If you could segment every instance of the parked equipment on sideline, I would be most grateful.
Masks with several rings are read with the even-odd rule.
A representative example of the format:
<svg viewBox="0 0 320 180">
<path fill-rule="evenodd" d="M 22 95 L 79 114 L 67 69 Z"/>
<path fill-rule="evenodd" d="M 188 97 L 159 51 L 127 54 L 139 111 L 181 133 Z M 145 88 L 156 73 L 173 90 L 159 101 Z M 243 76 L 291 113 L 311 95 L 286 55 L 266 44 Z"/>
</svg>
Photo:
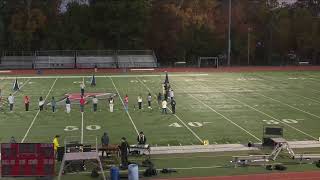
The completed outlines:
<svg viewBox="0 0 320 180">
<path fill-rule="evenodd" d="M 282 150 L 287 150 L 287 151 L 294 160 L 295 155 L 294 151 L 291 149 L 287 141 L 283 138 L 271 138 L 271 139 L 275 144 L 275 145 L 274 149 L 270 155 L 270 159 L 275 160 L 276 160 L 277 157 Z"/>
<path fill-rule="evenodd" d="M 234 165 L 234 167 L 240 166 L 255 165 L 265 165 L 269 160 L 270 155 L 249 155 L 247 156 L 232 156 L 233 160 L 231 161 Z"/>
</svg>

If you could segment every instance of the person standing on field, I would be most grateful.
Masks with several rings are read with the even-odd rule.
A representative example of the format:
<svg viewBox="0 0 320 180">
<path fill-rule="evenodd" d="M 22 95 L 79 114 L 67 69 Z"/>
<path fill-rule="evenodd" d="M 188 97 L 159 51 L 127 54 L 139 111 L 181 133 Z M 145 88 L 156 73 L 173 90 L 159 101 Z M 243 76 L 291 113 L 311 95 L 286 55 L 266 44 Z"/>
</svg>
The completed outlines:
<svg viewBox="0 0 320 180">
<path fill-rule="evenodd" d="M 57 158 L 57 152 L 59 146 L 60 148 L 59 141 L 59 137 L 61 136 L 57 135 L 56 135 L 53 140 L 54 150 L 55 158 Z"/>
<path fill-rule="evenodd" d="M 101 138 L 101 142 L 103 150 L 102 151 L 102 158 L 104 155 L 104 153 L 105 151 L 107 156 L 107 153 L 105 149 L 106 148 L 108 147 L 109 143 L 109 137 L 107 133 L 108 132 L 104 132 L 103 136 Z"/>
<path fill-rule="evenodd" d="M 160 105 L 161 107 L 162 99 L 162 95 L 159 91 L 159 93 L 157 97 L 159 107 Z"/>
<path fill-rule="evenodd" d="M 39 106 L 39 110 L 42 111 L 43 111 L 44 104 L 45 102 L 42 96 L 40 96 L 39 100 L 39 104 L 38 104 Z"/>
<path fill-rule="evenodd" d="M 51 104 L 53 114 L 55 111 L 56 113 L 56 102 L 54 97 L 52 97 Z"/>
<path fill-rule="evenodd" d="M 83 81 L 80 85 L 81 96 L 84 96 L 85 90 L 85 85 Z"/>
<path fill-rule="evenodd" d="M 26 96 L 24 97 L 25 111 L 29 111 L 29 108 L 30 100 L 28 96 Z"/>
<path fill-rule="evenodd" d="M 170 89 L 169 93 L 171 101 L 172 100 L 174 99 L 174 93 L 173 89 Z"/>
<path fill-rule="evenodd" d="M 140 96 L 138 96 L 137 101 L 138 101 L 138 105 L 139 109 L 142 109 L 142 97 Z"/>
<path fill-rule="evenodd" d="M 113 112 L 114 102 L 114 101 L 113 97 L 110 97 L 108 101 L 109 101 L 109 106 L 110 112 Z"/>
<path fill-rule="evenodd" d="M 84 112 L 85 98 L 84 100 L 83 96 L 81 96 L 80 101 L 80 111 L 83 112 Z"/>
<path fill-rule="evenodd" d="M 128 142 L 127 142 L 125 137 L 122 137 L 121 140 L 121 144 L 119 146 L 121 158 L 121 167 L 125 169 L 128 167 L 128 154 L 130 146 L 129 146 Z"/>
<path fill-rule="evenodd" d="M 138 144 L 141 145 L 145 145 L 147 140 L 143 132 L 141 131 L 138 136 L 137 139 Z"/>
<path fill-rule="evenodd" d="M 66 102 L 66 112 L 69 113 L 71 112 L 71 102 L 69 98 L 70 97 L 67 97 Z"/>
<path fill-rule="evenodd" d="M 14 105 L 15 101 L 15 99 L 13 95 L 11 93 L 8 98 L 9 105 L 9 109 L 11 113 L 13 110 Z"/>
<path fill-rule="evenodd" d="M 96 112 L 97 111 L 98 101 L 97 97 L 95 95 L 92 100 L 93 104 L 93 111 Z"/>
<path fill-rule="evenodd" d="M 171 101 L 172 114 L 175 114 L 176 106 L 176 102 L 173 98 Z"/>
<path fill-rule="evenodd" d="M 128 104 L 129 98 L 128 100 L 128 95 L 126 94 L 124 99 L 124 103 L 125 111 L 128 111 Z"/>
<path fill-rule="evenodd" d="M 163 113 L 167 114 L 167 101 L 164 99 L 162 102 L 162 114 L 165 114 Z"/>
<path fill-rule="evenodd" d="M 151 105 L 152 97 L 150 92 L 147 97 L 148 104 L 148 108 L 151 109 L 152 109 Z"/>
</svg>

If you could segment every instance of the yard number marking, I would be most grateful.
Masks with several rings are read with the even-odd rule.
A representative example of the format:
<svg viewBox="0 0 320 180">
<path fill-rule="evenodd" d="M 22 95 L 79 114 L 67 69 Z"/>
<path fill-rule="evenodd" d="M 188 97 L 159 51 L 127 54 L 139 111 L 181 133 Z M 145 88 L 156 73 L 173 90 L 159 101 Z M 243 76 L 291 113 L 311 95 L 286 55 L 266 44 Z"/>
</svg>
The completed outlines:
<svg viewBox="0 0 320 180">
<path fill-rule="evenodd" d="M 90 125 L 85 128 L 88 130 L 97 130 L 101 129 L 101 126 L 95 125 Z"/>
<path fill-rule="evenodd" d="M 199 122 L 189 122 L 188 125 L 194 127 L 199 127 L 203 126 L 203 124 Z"/>
<path fill-rule="evenodd" d="M 288 124 L 297 124 L 298 122 L 298 120 L 304 120 L 302 119 L 295 119 L 297 120 L 293 119 L 282 119 L 281 121 Z M 280 122 L 273 120 L 261 120 L 263 121 L 270 125 L 273 124 L 280 124 Z"/>
<path fill-rule="evenodd" d="M 171 127 L 177 127 L 178 128 L 183 127 L 178 123 L 176 122 L 169 125 Z"/>
<path fill-rule="evenodd" d="M 203 125 L 203 123 L 197 122 L 191 122 L 187 123 L 189 126 L 194 127 L 202 127 Z M 176 122 L 169 125 L 171 127 L 175 127 L 179 128 L 183 126 Z"/>
<path fill-rule="evenodd" d="M 89 125 L 85 127 L 87 128 L 85 129 L 92 131 L 101 129 L 101 126 L 97 125 Z M 79 130 L 80 129 L 76 126 L 66 126 L 64 130 L 65 131 L 70 131 L 68 132 L 75 131 Z"/>
<path fill-rule="evenodd" d="M 80 129 L 76 126 L 66 126 L 64 130 L 67 131 L 75 131 Z"/>
</svg>

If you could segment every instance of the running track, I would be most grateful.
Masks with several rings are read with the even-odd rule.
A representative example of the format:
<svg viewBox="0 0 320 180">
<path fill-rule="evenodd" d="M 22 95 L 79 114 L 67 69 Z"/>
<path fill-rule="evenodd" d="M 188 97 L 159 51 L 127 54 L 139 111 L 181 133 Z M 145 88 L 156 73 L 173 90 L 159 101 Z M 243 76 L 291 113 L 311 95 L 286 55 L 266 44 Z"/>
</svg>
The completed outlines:
<svg viewBox="0 0 320 180">
<path fill-rule="evenodd" d="M 160 179 L 155 179 L 158 180 L 320 180 L 320 171 L 311 171 L 307 172 L 298 172 L 284 173 L 280 173 L 260 174 L 246 175 L 230 176 L 226 176 L 208 177 L 198 177 L 180 178 Z"/>
</svg>

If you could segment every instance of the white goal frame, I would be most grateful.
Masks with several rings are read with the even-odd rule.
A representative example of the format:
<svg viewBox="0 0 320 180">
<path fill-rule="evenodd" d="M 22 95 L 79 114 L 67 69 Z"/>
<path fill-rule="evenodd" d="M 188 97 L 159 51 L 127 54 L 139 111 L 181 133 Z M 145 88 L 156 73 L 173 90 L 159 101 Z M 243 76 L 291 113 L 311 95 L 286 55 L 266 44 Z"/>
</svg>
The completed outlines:
<svg viewBox="0 0 320 180">
<path fill-rule="evenodd" d="M 216 57 L 199 57 L 198 60 L 198 65 L 199 69 L 201 66 L 201 62 L 204 60 L 210 61 L 214 61 L 214 63 L 217 69 L 219 66 L 219 58 L 215 56 Z"/>
</svg>

